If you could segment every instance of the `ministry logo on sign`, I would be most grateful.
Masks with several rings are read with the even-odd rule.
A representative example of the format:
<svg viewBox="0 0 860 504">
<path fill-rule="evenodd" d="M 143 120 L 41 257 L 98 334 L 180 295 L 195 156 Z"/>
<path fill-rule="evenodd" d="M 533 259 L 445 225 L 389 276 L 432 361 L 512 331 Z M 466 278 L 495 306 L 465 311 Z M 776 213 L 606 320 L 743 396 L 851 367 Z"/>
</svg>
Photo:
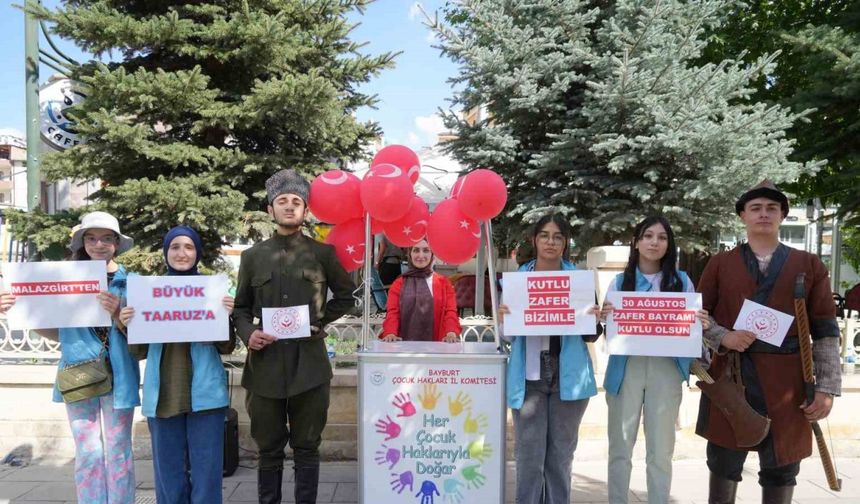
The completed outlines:
<svg viewBox="0 0 860 504">
<path fill-rule="evenodd" d="M 298 331 L 301 326 L 301 313 L 293 307 L 276 310 L 272 318 L 272 325 L 278 336 L 285 337 L 289 337 Z"/>
<path fill-rule="evenodd" d="M 758 309 L 751 312 L 747 318 L 747 327 L 752 328 L 754 333 L 760 338 L 766 341 L 774 337 L 778 330 L 778 321 L 775 315 L 767 310 Z"/>
</svg>

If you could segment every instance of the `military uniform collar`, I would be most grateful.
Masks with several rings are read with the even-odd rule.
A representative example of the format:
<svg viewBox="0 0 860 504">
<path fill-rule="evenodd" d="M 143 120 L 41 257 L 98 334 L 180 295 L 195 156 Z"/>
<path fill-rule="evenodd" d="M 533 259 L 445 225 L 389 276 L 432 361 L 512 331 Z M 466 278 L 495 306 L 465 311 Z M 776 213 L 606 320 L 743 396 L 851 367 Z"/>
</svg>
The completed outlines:
<svg viewBox="0 0 860 504">
<path fill-rule="evenodd" d="M 303 235 L 301 231 L 288 235 L 283 235 L 276 233 L 272 236 L 272 240 L 279 246 L 289 246 L 293 245 L 300 240 Z"/>
</svg>

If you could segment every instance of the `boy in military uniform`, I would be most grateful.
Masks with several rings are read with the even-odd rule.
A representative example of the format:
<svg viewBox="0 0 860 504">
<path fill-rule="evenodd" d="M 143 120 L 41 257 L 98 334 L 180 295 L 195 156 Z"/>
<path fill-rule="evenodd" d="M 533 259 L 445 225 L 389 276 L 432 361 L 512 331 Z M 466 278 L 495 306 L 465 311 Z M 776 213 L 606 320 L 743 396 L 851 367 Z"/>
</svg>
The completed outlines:
<svg viewBox="0 0 860 504">
<path fill-rule="evenodd" d="M 349 311 L 354 305 L 352 294 L 356 287 L 339 262 L 331 245 L 320 243 L 302 234 L 301 229 L 307 210 L 309 183 L 293 170 L 280 170 L 266 181 L 268 212 L 277 226 L 277 232 L 269 239 L 242 252 L 235 303 L 234 316 L 237 333 L 249 350 L 242 378 L 242 386 L 247 389 L 246 405 L 251 421 L 251 434 L 259 447 L 258 494 L 260 504 L 280 503 L 285 446 L 289 443 L 294 452 L 295 502 L 316 503 L 319 474 L 319 448 L 327 417 L 330 381 L 333 376 L 324 341 L 326 325 Z M 278 339 L 261 331 L 262 308 L 308 305 L 312 337 L 297 339 Z M 334 295 L 326 302 L 329 288 Z"/>
</svg>

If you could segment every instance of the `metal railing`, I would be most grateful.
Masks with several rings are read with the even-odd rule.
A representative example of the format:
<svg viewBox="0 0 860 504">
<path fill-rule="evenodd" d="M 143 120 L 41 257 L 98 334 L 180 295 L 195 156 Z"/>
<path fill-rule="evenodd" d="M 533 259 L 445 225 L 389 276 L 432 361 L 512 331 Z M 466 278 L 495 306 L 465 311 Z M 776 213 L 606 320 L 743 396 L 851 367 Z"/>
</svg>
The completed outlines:
<svg viewBox="0 0 860 504">
<path fill-rule="evenodd" d="M 0 364 L 19 364 L 56 362 L 60 356 L 60 343 L 42 337 L 28 330 L 10 330 L 6 320 L 0 318 L 0 329 L 2 336 L 0 343 Z M 461 338 L 465 341 L 475 341 L 490 342 L 494 340 L 494 330 L 491 317 L 474 316 L 460 319 L 462 329 Z M 328 334 L 340 341 L 360 341 L 361 331 L 361 317 L 344 316 L 328 325 L 326 329 Z M 371 335 L 378 336 L 381 331 L 384 315 L 377 314 L 370 317 Z M 240 341 L 232 355 L 226 359 L 232 362 L 242 362 L 247 351 Z"/>
</svg>

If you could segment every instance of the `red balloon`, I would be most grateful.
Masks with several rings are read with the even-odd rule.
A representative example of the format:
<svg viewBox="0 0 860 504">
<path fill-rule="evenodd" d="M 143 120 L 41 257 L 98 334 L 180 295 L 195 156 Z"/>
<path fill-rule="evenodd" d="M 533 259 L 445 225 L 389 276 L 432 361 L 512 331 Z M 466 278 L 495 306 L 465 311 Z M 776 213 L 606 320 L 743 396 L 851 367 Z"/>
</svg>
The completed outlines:
<svg viewBox="0 0 860 504">
<path fill-rule="evenodd" d="M 404 217 L 393 222 L 385 223 L 384 228 L 385 234 L 391 242 L 400 247 L 409 247 L 414 245 L 426 236 L 427 226 L 430 218 L 430 214 L 428 206 L 417 194 L 413 199 L 410 209 Z"/>
<path fill-rule="evenodd" d="M 402 169 L 413 185 L 418 180 L 420 173 L 420 162 L 416 153 L 407 147 L 402 145 L 389 145 L 377 152 L 372 161 L 370 166 L 373 167 L 382 164 L 391 164 Z"/>
<path fill-rule="evenodd" d="M 462 176 L 458 177 L 451 189 L 449 197 L 453 199 L 457 199 L 459 195 L 462 188 L 463 183 L 467 175 Z"/>
<path fill-rule="evenodd" d="M 376 235 L 382 233 L 384 231 L 382 222 L 372 217 L 371 218 L 371 235 Z M 364 212 L 361 217 L 362 222 L 364 223 L 367 216 Z"/>
<path fill-rule="evenodd" d="M 360 197 L 365 210 L 374 218 L 382 222 L 392 222 L 403 217 L 409 210 L 414 192 L 412 184 L 400 168 L 390 164 L 381 164 L 371 168 L 360 183 Z"/>
<path fill-rule="evenodd" d="M 360 196 L 360 181 L 354 174 L 340 170 L 331 170 L 317 176 L 311 184 L 308 204 L 311 211 L 320 221 L 333 224 L 339 224 L 345 221 L 361 217 L 363 213 Z"/>
<path fill-rule="evenodd" d="M 427 230 L 428 242 L 435 255 L 447 263 L 452 264 L 459 264 L 465 262 L 474 256 L 480 244 L 480 229 L 477 222 L 463 214 L 459 207 L 457 200 L 447 199 L 440 203 L 431 215 Z"/>
<path fill-rule="evenodd" d="M 364 223 L 362 219 L 354 219 L 335 226 L 330 232 L 326 238 L 326 243 L 333 245 L 335 248 L 336 254 L 341 264 L 348 273 L 359 268 L 364 264 L 365 246 Z"/>
<path fill-rule="evenodd" d="M 462 212 L 473 219 L 479 221 L 489 220 L 497 216 L 504 208 L 507 198 L 507 190 L 504 180 L 496 173 L 487 169 L 479 169 L 468 174 L 461 184 L 457 198 Z"/>
<path fill-rule="evenodd" d="M 384 232 L 384 223 L 378 220 L 371 217 L 371 234 L 376 235 Z"/>
</svg>

